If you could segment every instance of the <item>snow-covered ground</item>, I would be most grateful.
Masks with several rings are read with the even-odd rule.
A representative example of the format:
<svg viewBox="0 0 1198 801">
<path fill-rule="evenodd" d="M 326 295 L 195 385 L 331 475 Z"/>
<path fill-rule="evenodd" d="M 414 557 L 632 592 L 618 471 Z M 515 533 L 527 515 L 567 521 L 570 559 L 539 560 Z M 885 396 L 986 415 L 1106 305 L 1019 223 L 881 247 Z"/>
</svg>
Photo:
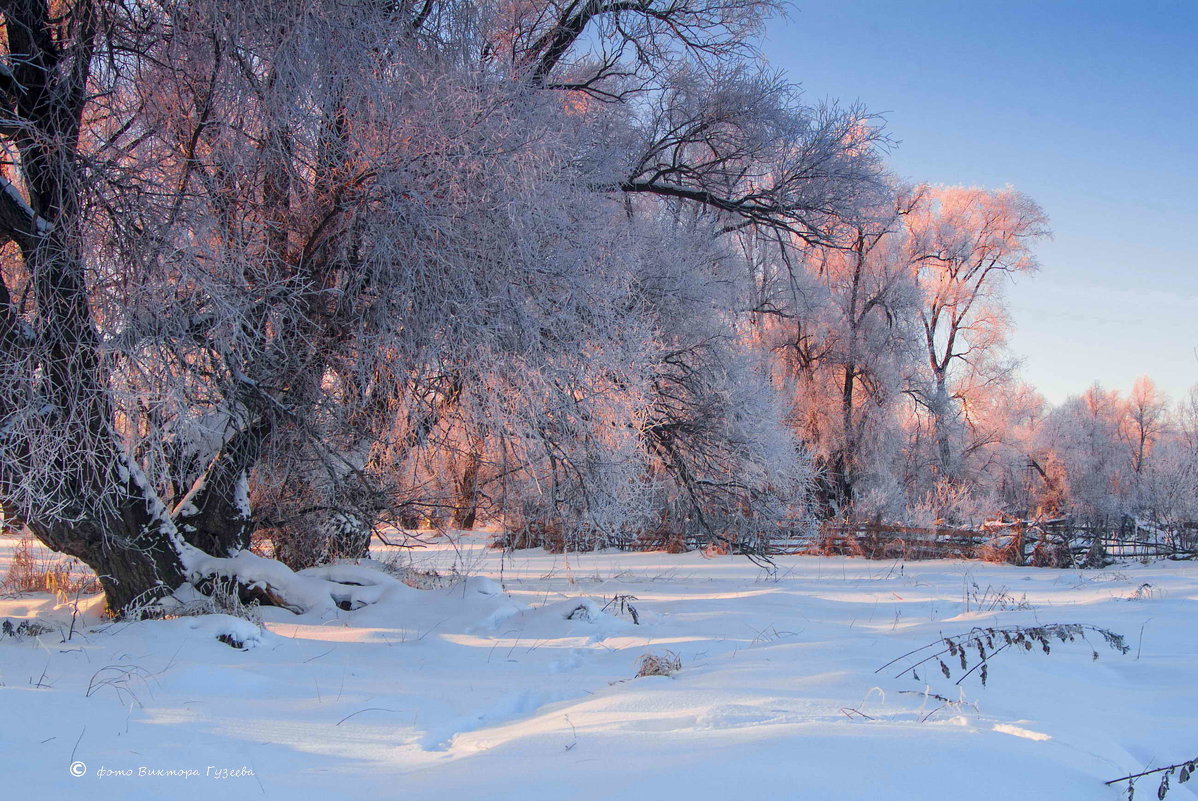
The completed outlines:
<svg viewBox="0 0 1198 801">
<path fill-rule="evenodd" d="M 35 619 L 55 629 L 37 637 L 0 637 L 0 796 L 13 798 L 206 799 L 214 797 L 288 799 L 720 799 L 1116 799 L 1127 793 L 1102 781 L 1198 754 L 1198 565 L 1163 563 L 1078 572 L 960 562 L 884 563 L 850 559 L 784 558 L 772 577 L 738 557 L 613 553 L 556 555 L 529 550 L 504 558 L 478 539 L 414 552 L 412 563 L 469 577 L 442 589 L 387 588 L 378 604 L 321 618 L 263 609 L 264 631 L 237 619 L 208 616 L 136 623 L 104 623 L 88 612 L 67 640 L 71 609 L 39 595 L 0 598 L 0 620 Z M 948 680 L 937 666 L 896 677 L 912 660 L 875 670 L 914 648 L 972 627 L 1088 623 L 1124 634 L 1131 651 L 1122 656 L 1098 639 L 1053 645 L 1051 653 L 1005 651 L 992 659 L 985 688 L 976 672 L 960 683 L 956 657 Z M 676 675 L 635 678 L 641 655 L 671 653 L 682 663 Z M 0 577 L 16 540 L 0 536 Z M 1192 785 L 1175 783 L 1169 799 L 1193 798 Z M 216 638 L 225 632 L 252 646 L 238 651 Z M 639 625 L 612 600 L 619 595 L 637 609 Z M 1152 798 L 1157 782 L 1147 778 L 1136 795 Z"/>
</svg>

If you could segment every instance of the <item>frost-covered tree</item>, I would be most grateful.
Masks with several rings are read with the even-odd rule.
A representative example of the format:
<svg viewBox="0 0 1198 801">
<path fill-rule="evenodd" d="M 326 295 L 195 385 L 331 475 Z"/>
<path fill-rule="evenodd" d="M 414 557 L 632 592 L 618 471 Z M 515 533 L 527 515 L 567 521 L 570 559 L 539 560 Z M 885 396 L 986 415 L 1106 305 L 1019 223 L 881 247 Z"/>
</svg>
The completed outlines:
<svg viewBox="0 0 1198 801">
<path fill-rule="evenodd" d="M 724 294 L 728 234 L 748 226 L 816 241 L 877 180 L 876 133 L 859 111 L 804 106 L 791 86 L 739 64 L 768 5 L 759 3 L 418 4 L 331 0 L 297 6 L 210 0 L 180 5 L 78 0 L 57 5 L 22 1 L 5 7 L 0 86 L 6 154 L 0 198 L 3 269 L 0 287 L 0 501 L 51 547 L 77 556 L 97 570 L 114 610 L 221 573 L 268 601 L 302 607 L 345 587 L 304 588 L 280 566 L 245 556 L 254 532 L 272 534 L 280 555 L 299 565 L 363 552 L 373 526 L 497 481 L 505 485 L 503 510 L 519 503 L 586 530 L 637 526 L 663 508 L 711 533 L 718 518 L 772 507 L 802 472 L 792 443 L 780 435 L 767 377 L 741 343 L 735 315 L 741 296 Z"/>
<path fill-rule="evenodd" d="M 821 502 L 826 513 L 848 515 L 862 495 L 869 495 L 868 512 L 877 512 L 895 496 L 893 465 L 898 439 L 897 411 L 902 389 L 917 343 L 914 324 L 918 309 L 918 293 L 905 260 L 903 217 L 913 201 L 911 194 L 886 192 L 832 229 L 832 242 L 799 247 L 789 269 L 776 270 L 758 305 L 768 345 L 782 362 L 793 385 L 792 422 L 818 461 Z"/>
<path fill-rule="evenodd" d="M 909 232 L 909 260 L 923 295 L 923 307 L 920 313 L 925 369 L 908 391 L 926 422 L 929 443 L 928 468 L 938 476 L 953 482 L 963 478 L 963 457 L 983 444 L 988 434 L 979 431 L 968 409 L 982 402 L 979 396 L 999 392 L 1011 369 L 1001 353 L 1007 324 L 1002 298 L 1003 278 L 1038 267 L 1031 245 L 1048 233 L 1046 215 L 1032 200 L 1010 188 L 996 191 L 961 187 L 923 187 L 923 200 L 906 216 Z"/>
<path fill-rule="evenodd" d="M 1184 533 L 1188 540 L 1182 544 L 1191 548 L 1195 546 L 1192 525 L 1198 521 L 1198 393 L 1192 388 L 1187 396 L 1166 413 L 1164 420 L 1155 423 L 1156 432 L 1150 458 L 1143 459 L 1137 478 L 1137 513 L 1154 524 Z M 1141 394 L 1146 400 L 1149 393 L 1156 403 L 1164 399 L 1156 392 Z M 1135 396 L 1140 393 L 1133 389 L 1133 415 L 1137 413 Z M 1139 430 L 1141 425 L 1135 424 L 1132 429 Z M 1140 387 L 1143 378 L 1135 384 Z M 1156 418 L 1155 410 L 1150 416 Z"/>
<path fill-rule="evenodd" d="M 1132 452 L 1132 469 L 1138 475 L 1142 474 L 1148 467 L 1155 447 L 1165 427 L 1169 403 L 1162 395 L 1152 380 L 1145 374 L 1136 380 L 1126 401 L 1126 417 L 1124 429 L 1124 435 Z"/>
<path fill-rule="evenodd" d="M 1095 524 L 1105 525 L 1130 512 L 1134 485 L 1133 459 L 1123 435 L 1126 407 L 1118 392 L 1105 390 L 1096 383 L 1080 396 L 1069 399 L 1048 414 L 1038 433 L 1038 461 L 1043 464 L 1058 463 L 1065 483 L 1068 509 L 1082 519 Z"/>
</svg>

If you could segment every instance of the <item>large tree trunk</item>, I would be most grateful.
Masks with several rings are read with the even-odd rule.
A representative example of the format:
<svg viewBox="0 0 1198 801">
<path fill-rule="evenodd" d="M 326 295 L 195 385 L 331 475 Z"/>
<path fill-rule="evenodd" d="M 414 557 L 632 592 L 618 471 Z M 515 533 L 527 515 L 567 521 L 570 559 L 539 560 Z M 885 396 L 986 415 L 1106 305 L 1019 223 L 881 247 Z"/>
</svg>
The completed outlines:
<svg viewBox="0 0 1198 801">
<path fill-rule="evenodd" d="M 856 368 L 851 362 L 844 369 L 841 400 L 842 434 L 843 439 L 841 448 L 834 462 L 836 494 L 839 511 L 843 515 L 852 507 L 854 490 L 851 472 L 856 462 L 856 442 L 855 425 L 853 417 Z"/>
<path fill-rule="evenodd" d="M 123 506 L 105 520 L 58 521 L 53 522 L 37 519 L 29 523 L 29 528 L 48 547 L 80 559 L 95 572 L 104 591 L 108 607 L 113 613 L 130 611 L 137 605 L 150 602 L 169 594 L 187 580 L 170 521 L 161 517 L 152 498 L 130 495 L 123 498 Z"/>
<path fill-rule="evenodd" d="M 937 465 L 941 479 L 955 480 L 957 476 L 957 466 L 951 436 L 951 428 L 953 420 L 953 401 L 947 389 L 946 367 L 936 370 L 935 379 L 935 394 L 932 405 Z"/>
<path fill-rule="evenodd" d="M 9 52 L 0 76 L 0 104 L 10 123 L 3 132 L 19 155 L 23 193 L 4 177 L 0 201 L 0 236 L 17 244 L 34 300 L 34 325 L 25 324 L 6 287 L 0 289 L 0 334 L 5 378 L 23 390 L 14 408 L 5 408 L 7 433 L 0 470 L 0 496 L 47 546 L 78 557 L 96 571 L 113 610 L 170 593 L 184 580 L 183 544 L 157 496 L 134 463 L 129 460 L 118 437 L 110 387 L 88 294 L 82 241 L 84 177 L 79 141 L 100 19 L 94 3 L 87 0 L 53 10 L 40 0 L 16 0 L 3 4 L 3 25 Z"/>
<path fill-rule="evenodd" d="M 481 440 L 473 441 L 466 457 L 466 465 L 461 475 L 456 478 L 456 497 L 451 524 L 456 528 L 466 530 L 473 529 L 477 519 L 479 500 L 479 473 L 482 465 Z"/>
<path fill-rule="evenodd" d="M 253 524 L 248 495 L 249 474 L 261 455 L 262 448 L 273 427 L 268 417 L 260 417 L 248 426 L 236 432 L 213 458 L 206 470 L 174 509 L 174 520 L 185 540 L 199 549 L 216 556 L 228 556 L 250 547 Z"/>
</svg>

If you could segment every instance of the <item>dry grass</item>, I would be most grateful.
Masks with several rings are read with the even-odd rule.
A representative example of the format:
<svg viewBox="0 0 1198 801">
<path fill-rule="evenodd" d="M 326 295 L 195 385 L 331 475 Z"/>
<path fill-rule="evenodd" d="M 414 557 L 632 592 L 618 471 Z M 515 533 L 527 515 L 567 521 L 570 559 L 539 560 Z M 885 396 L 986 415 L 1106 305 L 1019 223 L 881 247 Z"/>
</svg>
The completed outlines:
<svg viewBox="0 0 1198 801">
<path fill-rule="evenodd" d="M 79 560 L 50 552 L 41 547 L 32 537 L 26 536 L 20 539 L 15 547 L 9 568 L 0 585 L 0 591 L 10 594 L 31 593 L 53 593 L 61 604 L 80 596 L 93 594 L 102 591 L 96 575 Z"/>
<path fill-rule="evenodd" d="M 393 551 L 385 554 L 376 561 L 379 567 L 388 574 L 398 579 L 410 587 L 422 590 L 438 589 L 456 584 L 465 578 L 465 574 L 459 571 L 456 564 L 445 574 L 433 569 L 423 569 L 412 566 L 409 562 L 410 557 L 402 551 Z"/>
<path fill-rule="evenodd" d="M 645 654 L 641 656 L 638 665 L 637 678 L 649 676 L 672 676 L 680 670 L 682 666 L 679 656 L 674 651 L 666 651 L 660 654 Z"/>
<path fill-rule="evenodd" d="M 1022 536 L 1012 536 L 1008 535 L 993 538 L 979 545 L 976 552 L 978 559 L 985 562 L 998 564 L 1002 563 L 1016 565 L 1021 565 L 1023 561 L 1023 541 Z"/>
<path fill-rule="evenodd" d="M 139 613 L 137 617 L 160 617 L 167 619 L 176 617 L 199 616 L 211 614 L 223 614 L 239 618 L 260 626 L 263 622 L 260 615 L 259 604 L 256 600 L 247 601 L 242 598 L 236 580 L 215 577 L 206 584 L 204 596 L 176 607 L 160 606 L 161 614 L 156 614 L 154 610 L 146 610 Z"/>
</svg>

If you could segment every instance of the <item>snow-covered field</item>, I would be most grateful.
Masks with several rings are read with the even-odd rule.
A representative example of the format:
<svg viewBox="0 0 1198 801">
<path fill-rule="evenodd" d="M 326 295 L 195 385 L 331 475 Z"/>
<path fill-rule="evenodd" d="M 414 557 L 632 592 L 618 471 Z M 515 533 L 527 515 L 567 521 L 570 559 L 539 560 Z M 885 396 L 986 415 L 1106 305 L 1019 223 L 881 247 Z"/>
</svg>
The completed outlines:
<svg viewBox="0 0 1198 801">
<path fill-rule="evenodd" d="M 614 553 L 557 555 L 525 550 L 505 559 L 476 540 L 415 552 L 412 563 L 470 576 L 440 590 L 390 586 L 378 604 L 323 619 L 263 609 L 264 632 L 233 618 L 205 617 L 113 624 L 86 615 L 68 641 L 71 609 L 44 595 L 0 598 L 0 620 L 38 619 L 56 630 L 36 637 L 0 637 L 0 796 L 9 798 L 182 799 L 219 797 L 286 799 L 763 799 L 1116 799 L 1127 793 L 1102 781 L 1198 755 L 1198 564 L 1130 564 L 1089 572 L 1025 569 L 971 562 L 883 563 L 849 559 L 785 558 L 771 577 L 740 557 Z M 972 627 L 1088 623 L 1124 634 L 1131 651 L 1122 656 L 1098 639 L 1053 645 L 1051 653 L 1005 651 L 991 659 L 985 688 L 976 672 L 963 680 L 955 657 L 947 680 L 937 664 L 897 678 L 911 659 L 874 671 L 905 652 Z M 642 655 L 671 653 L 682 663 L 676 675 L 635 678 Z M 253 647 L 238 651 L 215 637 L 232 632 Z M 0 577 L 16 540 L 0 536 Z M 1175 781 L 1169 799 L 1193 798 L 1192 785 Z M 639 624 L 612 602 L 618 594 L 637 609 Z M 1154 797 L 1157 782 L 1148 778 L 1136 797 Z"/>
</svg>

